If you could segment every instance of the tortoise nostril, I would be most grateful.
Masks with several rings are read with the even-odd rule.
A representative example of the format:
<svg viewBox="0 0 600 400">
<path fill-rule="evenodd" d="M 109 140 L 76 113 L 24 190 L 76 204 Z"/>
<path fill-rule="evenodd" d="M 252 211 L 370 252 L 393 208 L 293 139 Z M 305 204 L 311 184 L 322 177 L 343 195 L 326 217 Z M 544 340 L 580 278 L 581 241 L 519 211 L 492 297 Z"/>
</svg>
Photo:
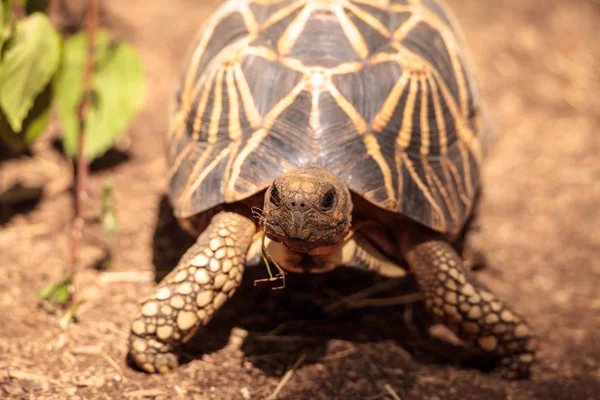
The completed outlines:
<svg viewBox="0 0 600 400">
<path fill-rule="evenodd" d="M 301 207 L 305 207 L 305 204 L 303 203 L 300 204 Z"/>
<path fill-rule="evenodd" d="M 292 207 L 295 207 L 297 205 L 295 204 L 297 203 L 293 202 L 291 203 Z"/>
</svg>

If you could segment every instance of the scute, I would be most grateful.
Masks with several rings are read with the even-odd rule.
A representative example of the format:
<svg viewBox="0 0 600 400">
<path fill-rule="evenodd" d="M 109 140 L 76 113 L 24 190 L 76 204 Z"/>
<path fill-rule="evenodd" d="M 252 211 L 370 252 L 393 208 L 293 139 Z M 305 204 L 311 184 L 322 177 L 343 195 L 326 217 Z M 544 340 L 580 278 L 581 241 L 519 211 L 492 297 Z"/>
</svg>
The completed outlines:
<svg viewBox="0 0 600 400">
<path fill-rule="evenodd" d="M 479 183 L 479 168 L 491 131 L 483 116 L 463 39 L 446 8 L 439 0 L 408 1 L 352 0 L 227 0 L 206 22 L 192 49 L 178 93 L 168 136 L 170 198 L 178 217 L 185 218 L 223 203 L 240 201 L 264 189 L 281 173 L 296 168 L 319 165 L 345 181 L 350 189 L 375 205 L 403 215 L 438 231 L 452 233 L 458 231 L 470 213 Z"/>
</svg>

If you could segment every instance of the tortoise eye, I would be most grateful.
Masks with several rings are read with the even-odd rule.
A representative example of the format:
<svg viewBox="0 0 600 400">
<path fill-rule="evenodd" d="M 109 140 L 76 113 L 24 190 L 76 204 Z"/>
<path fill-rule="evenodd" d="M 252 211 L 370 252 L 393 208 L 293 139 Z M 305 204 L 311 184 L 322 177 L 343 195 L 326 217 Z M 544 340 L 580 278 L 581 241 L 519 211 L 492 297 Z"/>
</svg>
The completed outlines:
<svg viewBox="0 0 600 400">
<path fill-rule="evenodd" d="M 333 206 L 335 203 L 336 197 L 336 193 L 334 189 L 329 189 L 331 190 L 327 191 L 323 198 L 321 202 L 321 209 L 324 211 L 330 210 Z"/>
<path fill-rule="evenodd" d="M 277 187 L 274 185 L 273 184 L 270 195 L 270 201 L 273 205 L 278 206 L 280 205 L 280 199 Z"/>
</svg>

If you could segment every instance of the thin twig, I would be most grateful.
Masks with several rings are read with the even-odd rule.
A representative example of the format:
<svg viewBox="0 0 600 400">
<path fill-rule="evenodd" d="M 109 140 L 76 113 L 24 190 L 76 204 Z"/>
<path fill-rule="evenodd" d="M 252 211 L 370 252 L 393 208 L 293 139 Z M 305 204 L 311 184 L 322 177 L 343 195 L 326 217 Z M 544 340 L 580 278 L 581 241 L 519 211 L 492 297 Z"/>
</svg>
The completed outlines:
<svg viewBox="0 0 600 400">
<path fill-rule="evenodd" d="M 86 61 L 84 68 L 83 89 L 83 94 L 77 110 L 79 122 L 78 148 L 74 200 L 74 213 L 72 231 L 70 269 L 70 276 L 74 278 L 76 270 L 78 246 L 83 234 L 84 225 L 85 223 L 82 214 L 82 200 L 87 178 L 89 165 L 85 153 L 85 144 L 86 128 L 85 123 L 90 97 L 90 90 L 94 72 L 95 39 L 98 22 L 98 0 L 89 0 L 87 12 L 87 37 L 88 45 Z M 72 302 L 75 294 L 73 285 L 71 289 L 71 296 L 70 301 Z"/>
<path fill-rule="evenodd" d="M 423 294 L 419 292 L 405 295 L 387 298 L 374 298 L 348 302 L 346 303 L 346 307 L 353 309 L 357 309 L 371 307 L 388 307 L 402 305 L 412 304 L 423 300 Z"/>
<path fill-rule="evenodd" d="M 305 360 L 307 356 L 306 353 L 302 353 L 293 366 L 286 372 L 274 391 L 266 400 L 275 400 L 278 398 L 279 394 L 295 373 L 296 369 L 300 367 L 300 366 Z"/>
<path fill-rule="evenodd" d="M 375 294 L 389 290 L 397 286 L 403 282 L 403 280 L 385 280 L 367 288 L 359 291 L 349 296 L 347 296 L 324 307 L 324 311 L 328 313 L 334 312 L 341 307 L 349 303 L 357 300 L 366 298 Z"/>
<path fill-rule="evenodd" d="M 107 353 L 103 351 L 101 353 L 102 356 L 113 369 L 114 369 L 122 378 L 124 374 L 123 370 L 115 360 Z"/>
<path fill-rule="evenodd" d="M 357 348 L 355 347 L 351 347 L 349 348 L 320 358 L 320 361 L 330 361 L 342 359 L 353 354 L 357 352 Z"/>
<path fill-rule="evenodd" d="M 391 395 L 394 400 L 401 400 L 401 398 L 399 396 L 393 389 L 390 385 L 386 383 L 384 386 L 385 390 Z"/>
</svg>

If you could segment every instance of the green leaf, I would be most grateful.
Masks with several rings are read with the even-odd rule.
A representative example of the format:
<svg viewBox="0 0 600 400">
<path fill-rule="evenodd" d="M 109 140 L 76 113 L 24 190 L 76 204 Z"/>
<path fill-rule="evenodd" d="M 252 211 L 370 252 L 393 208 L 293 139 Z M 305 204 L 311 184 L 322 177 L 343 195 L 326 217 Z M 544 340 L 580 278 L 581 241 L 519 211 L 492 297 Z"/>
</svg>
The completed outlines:
<svg viewBox="0 0 600 400">
<path fill-rule="evenodd" d="M 15 34 L 5 51 L 3 65 L 0 74 L 0 104 L 12 129 L 16 132 L 21 132 L 23 121 L 32 107 L 37 96 L 47 85 L 57 70 L 59 64 L 60 50 L 60 37 L 47 17 L 40 13 L 35 13 L 17 22 Z"/>
<path fill-rule="evenodd" d="M 53 91 L 52 84 L 48 84 L 35 100 L 32 108 L 23 122 L 23 126 L 20 134 L 14 132 L 7 120 L 5 115 L 0 111 L 0 140 L 9 146 L 14 152 L 21 152 L 35 141 L 45 130 L 48 124 L 50 115 L 50 106 L 52 101 Z"/>
<path fill-rule="evenodd" d="M 4 24 L 5 26 L 4 19 L 4 8 L 3 4 L 0 8 L 0 50 L 1 50 L 3 42 L 4 42 Z"/>
<path fill-rule="evenodd" d="M 7 24 L 12 16 L 13 4 L 13 0 L 1 0 L 2 4 L 2 23 Z"/>
<path fill-rule="evenodd" d="M 101 208 L 100 219 L 102 222 L 104 229 L 104 233 L 108 235 L 118 232 L 118 223 L 114 205 L 113 181 L 106 181 L 103 187 L 101 199 Z"/>
<path fill-rule="evenodd" d="M 97 33 L 96 41 L 95 68 L 85 123 L 86 137 L 85 154 L 90 161 L 100 156 L 112 147 L 119 134 L 123 133 L 143 104 L 146 94 L 146 89 L 141 62 L 133 47 L 125 43 L 112 43 L 107 32 L 102 30 Z M 63 127 L 63 143 L 66 153 L 73 157 L 77 154 L 79 127 L 77 108 L 83 95 L 83 73 L 87 49 L 87 37 L 83 34 L 78 34 L 66 41 L 64 48 L 64 61 L 57 83 L 57 93 L 58 111 Z"/>
<path fill-rule="evenodd" d="M 70 296 L 72 283 L 72 278 L 69 274 L 59 281 L 51 283 L 42 288 L 39 292 L 38 295 L 40 299 L 48 302 L 52 305 L 64 305 L 70 300 Z"/>
</svg>

